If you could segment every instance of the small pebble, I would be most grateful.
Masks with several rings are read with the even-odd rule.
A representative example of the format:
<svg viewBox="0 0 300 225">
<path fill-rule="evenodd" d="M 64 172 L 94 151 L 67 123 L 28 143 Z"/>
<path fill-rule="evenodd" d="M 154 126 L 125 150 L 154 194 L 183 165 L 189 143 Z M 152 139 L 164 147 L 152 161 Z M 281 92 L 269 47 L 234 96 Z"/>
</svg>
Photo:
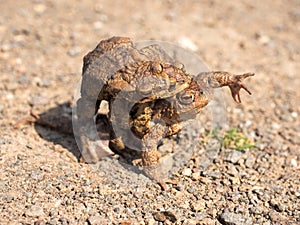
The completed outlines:
<svg viewBox="0 0 300 225">
<path fill-rule="evenodd" d="M 184 168 L 182 171 L 182 175 L 186 176 L 190 176 L 192 174 L 192 170 L 189 168 Z"/>
<path fill-rule="evenodd" d="M 285 209 L 286 208 L 284 204 L 279 201 L 275 199 L 271 199 L 270 201 L 270 205 L 277 211 L 279 212 L 283 212 Z"/>
<path fill-rule="evenodd" d="M 103 28 L 103 22 L 99 21 L 97 21 L 93 23 L 93 26 L 95 30 L 99 30 Z"/>
<path fill-rule="evenodd" d="M 291 115 L 292 117 L 297 118 L 298 114 L 297 112 L 292 112 Z"/>
<path fill-rule="evenodd" d="M 259 215 L 263 213 L 263 208 L 259 206 L 255 206 L 251 207 L 249 211 L 254 214 Z"/>
<path fill-rule="evenodd" d="M 68 51 L 68 55 L 73 57 L 78 55 L 80 52 L 80 48 L 76 46 L 74 47 L 73 47 Z"/>
<path fill-rule="evenodd" d="M 49 103 L 50 101 L 50 99 L 46 97 L 44 97 L 37 95 L 35 95 L 30 99 L 29 104 L 32 106 L 45 105 Z"/>
<path fill-rule="evenodd" d="M 14 94 L 13 93 L 9 93 L 6 95 L 6 99 L 9 100 L 10 100 L 14 98 Z"/>
<path fill-rule="evenodd" d="M 92 216 L 88 218 L 88 220 L 89 224 L 94 225 L 96 225 L 107 224 L 108 220 L 107 222 L 102 216 Z"/>
<path fill-rule="evenodd" d="M 255 163 L 255 158 L 251 155 L 247 157 L 245 161 L 245 166 L 248 168 L 252 168 Z"/>
<path fill-rule="evenodd" d="M 37 4 L 33 6 L 34 11 L 39 14 L 41 14 L 45 12 L 46 8 L 47 7 L 43 4 Z"/>
<path fill-rule="evenodd" d="M 271 40 L 269 36 L 260 34 L 256 34 L 256 38 L 262 45 L 266 45 L 270 43 L 270 39 Z"/>
<path fill-rule="evenodd" d="M 204 212 L 206 207 L 205 202 L 206 201 L 198 201 L 192 204 L 192 210 L 195 212 Z"/>
<path fill-rule="evenodd" d="M 43 216 L 45 215 L 43 210 L 42 208 L 35 205 L 32 206 L 25 212 L 26 216 L 31 217 L 38 217 Z"/>
<path fill-rule="evenodd" d="M 197 225 L 197 221 L 192 219 L 187 219 L 183 221 L 182 225 Z"/>
<path fill-rule="evenodd" d="M 219 217 L 219 221 L 224 225 L 242 225 L 240 224 L 247 225 L 252 225 L 252 221 L 249 217 L 241 215 L 242 214 L 238 214 L 227 212 L 223 212 Z"/>
<path fill-rule="evenodd" d="M 202 174 L 202 175 L 213 178 L 214 179 L 218 179 L 223 175 L 219 172 L 217 171 L 207 170 L 209 171 L 204 171 Z"/>
<path fill-rule="evenodd" d="M 50 82 L 49 80 L 45 79 L 40 79 L 36 80 L 37 82 L 36 81 L 37 86 L 42 87 L 49 87 L 51 83 Z"/>
<path fill-rule="evenodd" d="M 232 150 L 234 151 L 227 152 L 224 158 L 224 160 L 232 163 L 235 164 L 241 159 L 243 158 L 244 154 L 244 153 L 240 151 L 236 151 Z"/>
<path fill-rule="evenodd" d="M 192 180 L 197 181 L 201 178 L 200 172 L 194 172 L 194 174 L 193 172 L 191 176 Z"/>
<path fill-rule="evenodd" d="M 163 222 L 167 220 L 166 215 L 165 217 L 164 212 L 157 212 L 153 214 L 153 217 L 156 221 Z"/>
<path fill-rule="evenodd" d="M 290 160 L 291 164 L 293 167 L 297 167 L 298 165 L 297 160 L 293 158 L 293 159 Z"/>
<path fill-rule="evenodd" d="M 38 170 L 35 170 L 31 172 L 30 176 L 33 180 L 37 180 L 42 181 L 44 179 L 44 175 L 42 171 Z"/>
<path fill-rule="evenodd" d="M 176 217 L 172 212 L 168 211 L 160 211 L 162 212 L 157 212 L 153 214 L 153 217 L 156 221 L 163 222 L 168 220 L 174 223 L 175 221 L 176 223 L 177 219 Z"/>
<path fill-rule="evenodd" d="M 184 48 L 188 49 L 192 51 L 196 51 L 198 50 L 198 46 L 190 39 L 187 37 L 181 37 L 178 39 L 178 43 Z"/>
<path fill-rule="evenodd" d="M 275 122 L 272 123 L 272 128 L 277 130 L 280 129 L 280 124 L 279 124 Z"/>
<path fill-rule="evenodd" d="M 58 222 L 54 219 L 52 219 L 48 222 L 49 224 L 50 225 L 56 225 L 57 223 Z"/>
</svg>

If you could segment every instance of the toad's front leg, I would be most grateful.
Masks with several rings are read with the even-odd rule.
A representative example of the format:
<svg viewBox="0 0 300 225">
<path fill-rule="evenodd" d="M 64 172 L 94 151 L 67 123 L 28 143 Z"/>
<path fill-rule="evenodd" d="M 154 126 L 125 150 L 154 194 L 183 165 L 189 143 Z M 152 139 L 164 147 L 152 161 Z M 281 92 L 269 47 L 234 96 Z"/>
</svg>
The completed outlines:
<svg viewBox="0 0 300 225">
<path fill-rule="evenodd" d="M 145 173 L 149 178 L 153 179 L 160 185 L 163 190 L 166 190 L 165 177 L 166 179 L 165 170 L 164 172 L 165 169 L 161 163 L 160 164 L 161 155 L 157 149 L 158 143 L 160 139 L 164 137 L 167 131 L 167 129 L 165 125 L 160 123 L 156 123 L 150 128 L 150 132 L 145 135 L 142 140 L 142 155 L 141 153 L 142 161 L 142 165 Z"/>
<path fill-rule="evenodd" d="M 142 159 L 142 165 L 145 166 L 152 166 L 158 163 L 161 156 L 157 149 L 158 143 L 165 135 L 166 131 L 166 127 L 163 124 L 159 123 L 155 123 L 154 125 L 150 127 L 150 131 L 142 138 L 142 155 L 141 153 Z"/>
<path fill-rule="evenodd" d="M 240 92 L 239 94 L 240 89 L 244 89 L 246 91 L 251 95 L 251 93 L 249 90 L 242 82 L 244 79 L 254 75 L 254 73 L 247 73 L 239 75 L 232 74 L 228 72 L 218 71 L 213 71 L 215 72 L 210 72 L 200 73 L 196 78 L 197 80 L 202 82 L 205 81 L 205 82 L 209 87 L 213 88 L 217 88 L 225 86 L 227 86 L 230 88 L 233 99 L 238 103 L 241 103 Z"/>
</svg>

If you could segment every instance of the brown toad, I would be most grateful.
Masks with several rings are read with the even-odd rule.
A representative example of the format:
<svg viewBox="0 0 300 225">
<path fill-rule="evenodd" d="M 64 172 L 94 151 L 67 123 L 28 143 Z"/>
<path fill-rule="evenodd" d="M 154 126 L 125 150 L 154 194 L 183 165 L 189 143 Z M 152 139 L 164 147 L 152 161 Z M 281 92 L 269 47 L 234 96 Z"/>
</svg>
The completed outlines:
<svg viewBox="0 0 300 225">
<path fill-rule="evenodd" d="M 247 87 L 243 84 L 242 80 L 255 74 L 249 73 L 239 75 L 223 72 L 207 72 L 192 76 L 185 71 L 182 65 L 175 62 L 158 46 L 151 45 L 141 49 L 135 48 L 129 38 L 121 37 L 113 37 L 106 40 L 101 41 L 95 49 L 84 57 L 81 91 L 81 97 L 77 102 L 77 113 L 81 125 L 86 127 L 93 122 L 93 117 L 97 112 L 100 105 L 103 100 L 107 101 L 109 105 L 109 112 L 107 117 L 100 117 L 102 121 L 97 120 L 102 124 L 106 124 L 106 130 L 109 134 L 109 145 L 111 149 L 120 154 L 128 153 L 135 155 L 140 158 L 143 166 L 149 166 L 157 164 L 160 158 L 160 154 L 157 150 L 157 143 L 161 138 L 175 134 L 179 132 L 184 121 L 195 118 L 196 114 L 209 102 L 211 89 L 226 86 L 230 88 L 233 97 L 236 102 L 241 103 L 239 89 L 244 89 L 251 94 Z"/>
</svg>

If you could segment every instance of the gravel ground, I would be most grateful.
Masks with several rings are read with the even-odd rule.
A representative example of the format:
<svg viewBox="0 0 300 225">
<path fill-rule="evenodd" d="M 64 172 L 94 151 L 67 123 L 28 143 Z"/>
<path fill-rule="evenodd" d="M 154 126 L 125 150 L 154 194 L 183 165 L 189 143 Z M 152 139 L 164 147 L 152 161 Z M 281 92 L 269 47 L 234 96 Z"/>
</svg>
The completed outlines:
<svg viewBox="0 0 300 225">
<path fill-rule="evenodd" d="M 300 26 L 299 1 L 231 1 L 140 1 L 83 1 L 47 1 L 41 0 L 21 1 L 0 1 L 0 128 L 0 224 L 139 224 L 231 224 L 300 224 L 300 93 L 297 89 L 300 85 L 300 42 Z M 72 135 L 55 130 L 32 123 L 23 123 L 32 111 L 50 117 L 51 115 L 64 117 L 69 124 L 70 107 L 80 79 L 83 56 L 95 47 L 98 42 L 114 35 L 128 36 L 135 40 L 155 39 L 172 42 L 194 51 L 212 70 L 225 70 L 236 73 L 255 72 L 256 76 L 247 83 L 253 92 L 253 96 L 242 95 L 243 105 L 238 105 L 233 102 L 228 90 L 224 90 L 224 101 L 226 105 L 227 117 L 226 129 L 237 127 L 248 137 L 254 139 L 257 148 L 236 151 L 224 148 L 220 149 L 199 144 L 193 157 L 177 172 L 172 175 L 173 183 L 165 191 L 141 173 L 133 172 L 112 158 L 105 158 L 94 166 L 78 162 L 78 151 Z M 203 130 L 210 129 L 209 123 L 204 123 Z"/>
</svg>

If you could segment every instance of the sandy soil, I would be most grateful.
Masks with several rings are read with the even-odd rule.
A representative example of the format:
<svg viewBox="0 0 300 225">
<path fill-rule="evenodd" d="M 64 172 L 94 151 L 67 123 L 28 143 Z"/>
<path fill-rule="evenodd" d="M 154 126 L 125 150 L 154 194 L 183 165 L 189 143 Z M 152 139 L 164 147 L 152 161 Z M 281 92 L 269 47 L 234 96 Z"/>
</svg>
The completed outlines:
<svg viewBox="0 0 300 225">
<path fill-rule="evenodd" d="M 199 1 L 118 1 L 59 1 L 34 0 L 30 1 L 0 1 L 0 190 L 0 224 L 266 224 L 300 224 L 300 91 L 300 63 L 300 4 L 298 0 L 284 1 L 215 1 L 211 0 Z M 127 36 L 136 41 L 153 39 L 171 42 L 194 51 L 211 69 L 230 71 L 236 73 L 255 72 L 256 76 L 247 82 L 253 93 L 251 97 L 243 93 L 243 105 L 237 105 L 231 99 L 229 90 L 224 90 L 225 101 L 227 108 L 227 128 L 239 127 L 243 134 L 254 139 L 258 147 L 240 152 L 226 149 L 216 150 L 198 149 L 192 159 L 173 176 L 177 184 L 168 184 L 168 190 L 162 191 L 158 185 L 141 174 L 133 173 L 110 159 L 103 160 L 97 168 L 77 161 L 79 153 L 73 136 L 50 128 L 32 123 L 22 123 L 32 111 L 39 114 L 66 117 L 70 116 L 70 106 L 80 81 L 83 56 L 95 47 L 99 41 L 115 35 Z M 107 172 L 112 167 L 120 169 L 116 171 Z"/>
</svg>

